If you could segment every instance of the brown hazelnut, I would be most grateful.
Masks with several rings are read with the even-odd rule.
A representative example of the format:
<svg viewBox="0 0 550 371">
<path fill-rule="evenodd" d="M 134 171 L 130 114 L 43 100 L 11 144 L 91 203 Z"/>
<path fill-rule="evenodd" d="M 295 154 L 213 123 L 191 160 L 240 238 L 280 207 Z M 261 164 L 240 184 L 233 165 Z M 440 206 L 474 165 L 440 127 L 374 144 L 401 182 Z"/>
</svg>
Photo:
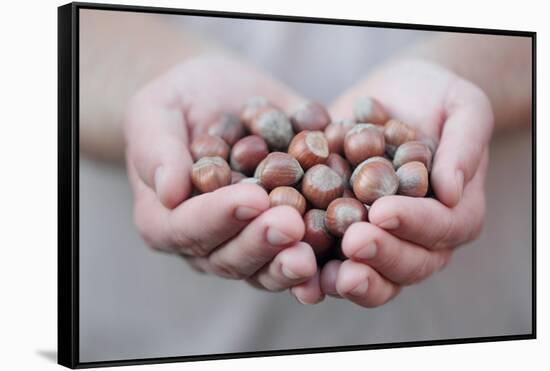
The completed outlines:
<svg viewBox="0 0 550 371">
<path fill-rule="evenodd" d="M 360 97 L 355 100 L 353 111 L 356 121 L 359 122 L 371 123 L 377 125 L 384 125 L 390 118 L 380 102 L 374 98 L 370 97 Z"/>
<path fill-rule="evenodd" d="M 197 161 L 204 157 L 213 157 L 217 156 L 223 158 L 221 159 L 227 160 L 229 153 L 229 147 L 225 141 L 221 137 L 204 134 L 195 138 L 191 143 L 190 150 L 194 160 Z"/>
<path fill-rule="evenodd" d="M 267 144 L 264 139 L 256 135 L 249 136 L 246 136 L 235 143 L 231 150 L 230 159 L 230 164 L 231 168 L 247 175 L 252 175 L 255 169 L 262 160 L 267 156 L 269 152 Z"/>
<path fill-rule="evenodd" d="M 393 165 L 391 161 L 385 157 L 377 156 L 368 159 L 362 162 L 358 165 L 356 167 L 352 173 L 349 182 L 352 186 L 355 179 L 355 178 L 363 166 L 366 164 L 374 162 L 380 162 L 385 164 L 393 168 Z"/>
<path fill-rule="evenodd" d="M 264 97 L 260 96 L 256 96 L 248 99 L 241 110 L 240 119 L 244 126 L 250 130 L 252 121 L 253 119 L 261 109 L 268 107 L 275 107 Z"/>
<path fill-rule="evenodd" d="M 291 141 L 288 149 L 288 153 L 297 159 L 297 160 L 305 171 L 306 170 L 317 164 L 324 163 L 328 157 L 329 153 L 328 144 L 323 132 L 319 131 L 312 131 L 304 130 L 297 134 Z"/>
<path fill-rule="evenodd" d="M 341 176 L 326 165 L 320 164 L 314 166 L 305 172 L 301 187 L 302 193 L 309 202 L 316 208 L 325 209 L 331 201 L 342 196 L 344 189 L 344 185 Z"/>
<path fill-rule="evenodd" d="M 396 169 L 400 167 L 404 164 L 409 162 L 416 161 L 422 162 L 428 170 L 431 170 L 432 153 L 427 144 L 420 141 L 412 141 L 401 144 L 397 149 L 394 156 L 393 160 L 393 164 Z"/>
<path fill-rule="evenodd" d="M 425 165 L 422 162 L 415 161 L 406 163 L 399 168 L 396 172 L 399 182 L 399 186 L 397 192 L 397 194 L 414 197 L 423 197 L 427 194 L 429 181 L 428 171 Z"/>
<path fill-rule="evenodd" d="M 217 121 L 210 125 L 207 132 L 209 135 L 221 137 L 229 146 L 233 146 L 236 142 L 246 134 L 246 131 L 244 126 L 240 120 L 239 117 L 233 114 L 223 114 Z"/>
<path fill-rule="evenodd" d="M 270 204 L 271 208 L 272 207 L 283 205 L 287 205 L 295 208 L 302 216 L 305 212 L 306 208 L 306 201 L 302 194 L 294 188 L 287 186 L 282 186 L 274 188 L 269 194 Z"/>
<path fill-rule="evenodd" d="M 305 233 L 302 240 L 310 245 L 317 256 L 323 255 L 327 251 L 333 246 L 335 239 L 329 232 L 325 224 L 325 216 L 326 212 L 323 210 L 315 209 L 311 209 L 304 215 Z"/>
<path fill-rule="evenodd" d="M 198 191 L 202 193 L 210 192 L 227 185 L 231 184 L 231 171 L 226 161 L 220 157 L 203 157 L 193 165 L 191 177 L 193 184 Z"/>
<path fill-rule="evenodd" d="M 331 153 L 328 157 L 325 163 L 328 166 L 342 177 L 342 179 L 346 188 L 350 187 L 349 181 L 351 174 L 351 169 L 350 165 L 347 160 L 340 155 L 335 153 Z"/>
<path fill-rule="evenodd" d="M 266 141 L 270 149 L 277 151 L 286 150 L 290 142 L 294 136 L 294 133 L 289 119 L 284 112 L 276 108 L 270 107 L 264 107 L 258 111 L 252 120 L 250 130 L 252 133 L 260 136 Z"/>
<path fill-rule="evenodd" d="M 355 195 L 358 200 L 369 205 L 379 198 L 385 196 L 395 194 L 397 190 L 399 183 L 398 179 L 393 167 L 381 161 L 373 161 L 362 166 L 357 173 L 352 184 L 353 190 Z"/>
<path fill-rule="evenodd" d="M 254 175 L 254 177 L 259 179 L 261 183 L 266 189 L 270 190 L 280 186 L 290 186 L 298 183 L 304 174 L 303 170 L 297 160 L 289 154 L 281 152 L 272 152 L 259 164 Z"/>
<path fill-rule="evenodd" d="M 263 186 L 258 178 L 250 177 L 242 179 L 239 183 L 255 184 L 262 187 L 263 189 Z"/>
<path fill-rule="evenodd" d="M 236 171 L 231 171 L 231 184 L 235 184 L 246 178 L 246 175 Z"/>
<path fill-rule="evenodd" d="M 355 126 L 355 122 L 350 120 L 340 120 L 342 121 L 331 122 L 325 129 L 325 136 L 328 142 L 330 152 L 333 153 L 344 154 L 344 138 L 347 132 L 354 126 Z"/>
<path fill-rule="evenodd" d="M 291 122 L 296 133 L 304 130 L 324 130 L 326 126 L 330 123 L 330 115 L 322 104 L 315 102 L 306 102 L 299 106 L 298 108 L 291 117 Z"/>
<path fill-rule="evenodd" d="M 417 135 L 415 129 L 396 119 L 390 119 L 386 124 L 384 128 L 384 133 L 386 146 L 386 150 L 390 156 L 393 156 L 397 147 L 406 142 L 415 140 Z"/>
<path fill-rule="evenodd" d="M 384 134 L 380 128 L 372 124 L 358 124 L 348 131 L 344 139 L 344 148 L 345 156 L 352 165 L 356 165 L 368 158 L 376 156 L 382 156 L 385 151 L 385 145 Z"/>
<path fill-rule="evenodd" d="M 358 200 L 351 198 L 339 198 L 332 201 L 328 207 L 325 216 L 325 224 L 330 233 L 338 237 L 342 237 L 349 226 L 354 223 L 368 220 L 368 213 L 366 207 Z"/>
</svg>

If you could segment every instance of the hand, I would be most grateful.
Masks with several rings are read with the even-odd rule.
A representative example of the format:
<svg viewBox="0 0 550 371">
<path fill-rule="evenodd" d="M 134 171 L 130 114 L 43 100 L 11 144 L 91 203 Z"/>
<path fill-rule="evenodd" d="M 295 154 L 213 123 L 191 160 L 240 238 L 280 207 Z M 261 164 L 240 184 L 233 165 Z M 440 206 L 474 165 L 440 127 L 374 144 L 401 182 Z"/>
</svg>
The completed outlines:
<svg viewBox="0 0 550 371">
<path fill-rule="evenodd" d="M 135 198 L 135 221 L 142 236 L 149 245 L 160 250 L 180 254 L 197 270 L 228 278 L 245 279 L 255 286 L 272 291 L 282 290 L 311 279 L 318 283 L 317 267 L 314 254 L 310 246 L 300 241 L 304 233 L 304 225 L 301 216 L 292 207 L 282 206 L 269 209 L 268 195 L 262 188 L 251 184 L 237 184 L 191 198 L 190 174 L 192 161 L 188 146 L 191 139 L 202 132 L 223 113 L 232 112 L 237 113 L 249 96 L 262 95 L 284 110 L 292 109 L 303 100 L 288 88 L 237 60 L 210 57 L 188 60 L 147 85 L 133 97 L 128 107 L 125 122 L 125 136 L 127 143 L 127 167 Z M 317 300 L 323 296 L 318 292 Z"/>
<path fill-rule="evenodd" d="M 396 196 L 383 197 L 375 202 L 369 212 L 369 223 L 355 223 L 346 232 L 342 241 L 342 251 L 349 260 L 328 262 L 321 272 L 321 289 L 327 294 L 346 298 L 363 307 L 374 307 L 386 303 L 398 294 L 402 286 L 418 282 L 443 268 L 449 260 L 455 247 L 475 239 L 481 231 L 484 219 L 485 205 L 484 184 L 488 159 L 488 144 L 492 133 L 493 117 L 489 100 L 479 88 L 440 66 L 419 60 L 401 60 L 385 66 L 337 100 L 330 110 L 334 118 L 350 118 L 356 97 L 365 96 L 376 97 L 386 108 L 390 115 L 412 126 L 438 144 L 434 159 L 430 180 L 437 199 Z"/>
</svg>

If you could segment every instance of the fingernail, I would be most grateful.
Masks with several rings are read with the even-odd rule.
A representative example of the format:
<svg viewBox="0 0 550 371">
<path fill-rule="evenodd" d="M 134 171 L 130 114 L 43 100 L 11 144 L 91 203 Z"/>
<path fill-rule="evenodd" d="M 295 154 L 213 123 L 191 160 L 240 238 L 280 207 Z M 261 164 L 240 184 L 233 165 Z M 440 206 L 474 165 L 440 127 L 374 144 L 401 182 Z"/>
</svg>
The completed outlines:
<svg viewBox="0 0 550 371">
<path fill-rule="evenodd" d="M 299 298 L 299 295 L 298 297 L 292 288 L 290 291 L 292 295 L 300 304 L 304 305 L 308 305 L 308 303 L 303 301 Z"/>
<path fill-rule="evenodd" d="M 293 241 L 294 239 L 281 232 L 274 228 L 269 228 L 267 231 L 267 241 L 272 245 L 282 245 L 287 244 Z"/>
<path fill-rule="evenodd" d="M 367 259 L 365 260 L 371 259 L 376 255 L 377 251 L 377 246 L 376 242 L 372 241 L 367 244 L 367 246 L 359 250 L 358 252 L 354 254 L 354 257 L 361 259 Z"/>
<path fill-rule="evenodd" d="M 398 228 L 399 224 L 399 220 L 395 217 L 392 217 L 378 224 L 378 226 L 386 230 L 390 230 Z"/>
<path fill-rule="evenodd" d="M 458 170 L 455 176 L 457 189 L 458 199 L 459 201 L 462 197 L 463 190 L 464 184 L 464 175 L 462 171 L 460 170 Z"/>
<path fill-rule="evenodd" d="M 364 279 L 366 280 L 363 281 L 351 290 L 348 292 L 352 295 L 357 296 L 362 296 L 367 292 L 368 286 L 368 280 Z"/>
<path fill-rule="evenodd" d="M 302 277 L 291 270 L 287 267 L 283 265 L 281 269 L 284 276 L 289 279 L 294 280 L 301 278 Z"/>
<path fill-rule="evenodd" d="M 165 173 L 164 168 L 163 166 L 159 166 L 155 171 L 154 177 L 154 181 L 155 193 L 156 193 L 158 198 L 160 198 L 160 190 L 162 187 L 164 181 Z"/>
<path fill-rule="evenodd" d="M 235 213 L 235 218 L 241 221 L 247 221 L 258 216 L 261 212 L 262 211 L 253 208 L 242 206 L 236 208 Z"/>
</svg>

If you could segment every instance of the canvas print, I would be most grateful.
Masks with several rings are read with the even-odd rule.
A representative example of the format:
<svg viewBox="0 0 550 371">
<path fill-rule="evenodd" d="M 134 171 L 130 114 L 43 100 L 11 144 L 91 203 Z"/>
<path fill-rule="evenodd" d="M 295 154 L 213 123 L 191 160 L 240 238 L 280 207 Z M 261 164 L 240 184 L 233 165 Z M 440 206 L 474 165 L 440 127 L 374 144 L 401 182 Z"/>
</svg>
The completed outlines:
<svg viewBox="0 0 550 371">
<path fill-rule="evenodd" d="M 523 336 L 533 335 L 533 57 L 534 39 L 530 35 L 395 27 L 387 25 L 266 19 L 203 13 L 173 13 L 87 7 L 78 9 L 78 360 L 82 363 L 259 352 L 314 350 L 342 347 Z"/>
</svg>

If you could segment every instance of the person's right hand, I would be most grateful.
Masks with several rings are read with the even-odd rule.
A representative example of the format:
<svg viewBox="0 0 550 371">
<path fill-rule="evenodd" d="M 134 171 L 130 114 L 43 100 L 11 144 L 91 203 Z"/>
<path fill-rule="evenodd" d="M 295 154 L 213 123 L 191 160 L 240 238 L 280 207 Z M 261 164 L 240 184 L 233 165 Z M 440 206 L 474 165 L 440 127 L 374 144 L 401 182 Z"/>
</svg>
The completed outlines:
<svg viewBox="0 0 550 371">
<path fill-rule="evenodd" d="M 260 187 L 250 184 L 237 184 L 221 188 L 213 192 L 190 198 L 192 190 L 190 179 L 192 160 L 188 146 L 193 137 L 201 133 L 222 114 L 229 112 L 237 113 L 249 97 L 261 95 L 287 112 L 304 100 L 282 84 L 237 60 L 225 58 L 204 57 L 186 61 L 147 85 L 134 96 L 129 104 L 124 124 L 127 147 L 127 167 L 135 198 L 135 222 L 144 240 L 155 249 L 181 254 L 192 266 L 200 271 L 228 278 L 245 279 L 254 286 L 272 291 L 280 291 L 300 284 L 318 287 L 318 275 L 314 253 L 309 245 L 300 241 L 304 233 L 304 225 L 301 217 L 295 209 L 285 206 L 270 208 L 267 192 Z M 320 301 L 323 296 L 318 290 L 302 300 Z"/>
</svg>

